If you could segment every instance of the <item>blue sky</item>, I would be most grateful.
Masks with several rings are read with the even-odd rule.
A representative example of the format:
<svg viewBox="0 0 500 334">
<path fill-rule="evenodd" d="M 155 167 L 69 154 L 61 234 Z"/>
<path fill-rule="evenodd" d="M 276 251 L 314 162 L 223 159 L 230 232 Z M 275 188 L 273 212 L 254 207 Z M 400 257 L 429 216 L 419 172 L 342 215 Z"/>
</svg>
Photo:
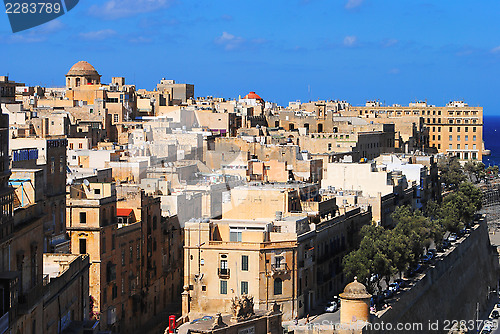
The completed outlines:
<svg viewBox="0 0 500 334">
<path fill-rule="evenodd" d="M 431 104 L 442 105 L 452 99 L 465 99 L 470 105 L 483 105 L 486 114 L 500 113 L 500 100 L 496 95 L 500 73 L 500 0 L 473 1 L 359 0 L 289 0 L 255 1 L 133 0 L 81 0 L 77 7 L 60 18 L 37 28 L 15 34 L 11 32 L 6 13 L 0 16 L 0 75 L 8 73 L 11 79 L 33 85 L 63 86 L 65 73 L 78 60 L 88 60 L 103 75 L 103 82 L 109 82 L 112 76 L 125 76 L 128 83 L 136 84 L 138 88 L 152 89 L 162 77 L 195 84 L 195 95 L 200 96 L 214 95 L 229 98 L 255 91 L 265 99 L 283 104 L 291 100 L 330 99 L 345 99 L 358 106 L 368 99 L 379 99 L 389 104 L 428 99 Z"/>
</svg>

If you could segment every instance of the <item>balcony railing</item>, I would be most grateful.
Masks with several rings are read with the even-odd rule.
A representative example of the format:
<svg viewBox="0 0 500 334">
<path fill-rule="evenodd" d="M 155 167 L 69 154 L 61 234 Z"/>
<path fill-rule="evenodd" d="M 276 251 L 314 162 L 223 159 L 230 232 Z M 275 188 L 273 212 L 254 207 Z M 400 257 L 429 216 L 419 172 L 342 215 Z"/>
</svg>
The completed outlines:
<svg viewBox="0 0 500 334">
<path fill-rule="evenodd" d="M 287 263 L 280 263 L 278 264 L 271 264 L 271 270 L 274 272 L 279 272 L 288 271 L 289 269 L 287 265 Z"/>
<path fill-rule="evenodd" d="M 230 274 L 230 269 L 226 268 L 218 268 L 218 276 L 221 278 L 229 278 Z"/>
</svg>

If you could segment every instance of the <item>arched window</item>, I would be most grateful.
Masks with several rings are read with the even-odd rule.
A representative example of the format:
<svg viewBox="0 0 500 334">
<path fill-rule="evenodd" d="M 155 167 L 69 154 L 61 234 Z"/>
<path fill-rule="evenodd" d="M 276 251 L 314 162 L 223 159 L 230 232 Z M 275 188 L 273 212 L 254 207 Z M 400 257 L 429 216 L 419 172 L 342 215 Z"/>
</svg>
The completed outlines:
<svg viewBox="0 0 500 334">
<path fill-rule="evenodd" d="M 323 132 L 323 124 L 321 123 L 317 125 L 318 129 L 318 131 L 316 132 L 321 133 Z"/>
<path fill-rule="evenodd" d="M 281 295 L 282 293 L 282 279 L 280 278 L 276 278 L 274 281 L 274 295 Z"/>
<path fill-rule="evenodd" d="M 79 87 L 80 85 L 80 78 L 76 78 L 76 87 Z"/>
</svg>

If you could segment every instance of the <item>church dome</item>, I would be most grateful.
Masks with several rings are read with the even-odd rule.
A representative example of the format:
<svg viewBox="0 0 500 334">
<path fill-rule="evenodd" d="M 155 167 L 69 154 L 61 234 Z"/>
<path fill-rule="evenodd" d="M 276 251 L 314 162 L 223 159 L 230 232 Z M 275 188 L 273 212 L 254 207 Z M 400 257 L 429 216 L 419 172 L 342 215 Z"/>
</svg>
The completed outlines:
<svg viewBox="0 0 500 334">
<path fill-rule="evenodd" d="M 263 100 L 260 96 L 255 93 L 255 92 L 252 91 L 248 93 L 244 98 L 245 99 L 250 99 Z"/>
<path fill-rule="evenodd" d="M 357 281 L 355 277 L 354 281 L 346 285 L 344 292 L 339 295 L 341 298 L 348 299 L 364 299 L 371 298 L 371 296 L 367 291 L 365 286 Z"/>
<path fill-rule="evenodd" d="M 71 67 L 72 68 L 68 71 L 67 76 L 99 76 L 98 72 L 95 69 L 92 65 L 85 61 L 79 61 Z"/>
</svg>

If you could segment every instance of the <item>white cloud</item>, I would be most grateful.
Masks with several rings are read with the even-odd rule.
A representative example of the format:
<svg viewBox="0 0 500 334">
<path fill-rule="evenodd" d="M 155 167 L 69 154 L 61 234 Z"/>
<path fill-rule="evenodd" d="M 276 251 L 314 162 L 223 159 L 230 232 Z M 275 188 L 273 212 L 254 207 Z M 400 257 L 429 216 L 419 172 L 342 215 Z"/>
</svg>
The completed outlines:
<svg viewBox="0 0 500 334">
<path fill-rule="evenodd" d="M 33 31 L 35 31 L 39 33 L 48 33 L 46 34 L 57 32 L 63 30 L 66 26 L 65 24 L 58 20 L 52 20 L 40 26 L 35 28 Z"/>
<path fill-rule="evenodd" d="M 396 39 L 388 39 L 384 41 L 383 44 L 384 47 L 391 47 L 399 43 L 400 42 Z"/>
<path fill-rule="evenodd" d="M 154 11 L 171 6 L 175 0 L 109 0 L 101 5 L 94 5 L 90 7 L 89 11 L 92 15 L 111 20 L 131 16 L 140 13 L 144 13 Z"/>
<path fill-rule="evenodd" d="M 346 9 L 353 9 L 358 7 L 361 6 L 364 0 L 348 0 L 345 6 Z"/>
<path fill-rule="evenodd" d="M 257 38 L 250 41 L 254 44 L 261 45 L 261 44 L 265 44 L 269 42 L 267 39 L 263 38 Z"/>
<path fill-rule="evenodd" d="M 111 29 L 103 29 L 105 30 L 92 31 L 78 34 L 84 39 L 89 40 L 102 40 L 113 36 L 117 34 L 117 32 Z"/>
<path fill-rule="evenodd" d="M 245 40 L 244 38 L 237 36 L 234 35 L 227 32 L 223 32 L 221 36 L 217 38 L 216 37 L 215 43 L 223 46 L 227 50 L 233 50 L 239 47 Z"/>
<path fill-rule="evenodd" d="M 130 42 L 135 43 L 149 43 L 153 41 L 151 40 L 153 39 L 142 36 L 137 36 L 139 37 L 134 37 L 129 40 Z"/>
<path fill-rule="evenodd" d="M 343 41 L 343 45 L 349 47 L 354 46 L 356 44 L 357 38 L 356 36 L 346 36 Z"/>
<path fill-rule="evenodd" d="M 0 37 L 0 42 L 11 43 L 32 43 L 45 42 L 47 39 L 47 37 L 43 35 L 39 34 L 27 34 L 18 33 L 14 34 L 2 35 Z"/>
<path fill-rule="evenodd" d="M 13 34 L 4 34 L 0 35 L 0 42 L 11 43 L 34 43 L 43 42 L 47 41 L 50 35 L 58 32 L 63 30 L 67 26 L 58 20 L 53 20 L 44 24 L 25 31 Z"/>
<path fill-rule="evenodd" d="M 497 46 L 490 50 L 491 53 L 496 53 L 494 54 L 500 53 L 500 46 Z"/>
</svg>

